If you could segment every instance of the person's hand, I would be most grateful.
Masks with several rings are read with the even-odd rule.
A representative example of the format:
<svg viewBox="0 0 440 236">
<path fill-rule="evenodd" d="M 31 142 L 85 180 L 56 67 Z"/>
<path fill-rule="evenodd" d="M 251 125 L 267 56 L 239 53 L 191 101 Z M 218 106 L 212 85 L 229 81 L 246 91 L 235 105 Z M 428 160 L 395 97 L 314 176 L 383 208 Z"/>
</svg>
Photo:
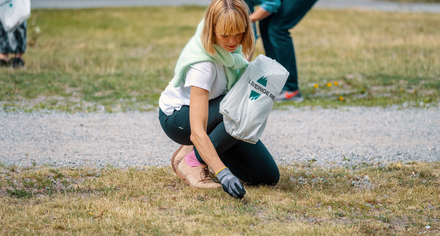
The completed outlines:
<svg viewBox="0 0 440 236">
<path fill-rule="evenodd" d="M 224 168 L 216 175 L 222 185 L 224 191 L 228 193 L 230 195 L 236 198 L 243 198 L 246 192 L 243 186 L 237 177 L 233 175 L 229 169 L 228 168 Z"/>
</svg>

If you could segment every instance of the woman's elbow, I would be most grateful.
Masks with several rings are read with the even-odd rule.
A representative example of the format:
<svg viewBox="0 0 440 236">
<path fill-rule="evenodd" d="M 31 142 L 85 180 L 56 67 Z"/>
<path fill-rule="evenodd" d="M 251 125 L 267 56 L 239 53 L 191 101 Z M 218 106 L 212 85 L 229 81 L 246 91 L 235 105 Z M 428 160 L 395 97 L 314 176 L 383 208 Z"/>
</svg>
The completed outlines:
<svg viewBox="0 0 440 236">
<path fill-rule="evenodd" d="M 193 144 L 201 142 L 202 139 L 203 141 L 203 137 L 208 135 L 204 132 L 196 131 L 192 130 L 191 132 L 190 139 Z"/>
</svg>

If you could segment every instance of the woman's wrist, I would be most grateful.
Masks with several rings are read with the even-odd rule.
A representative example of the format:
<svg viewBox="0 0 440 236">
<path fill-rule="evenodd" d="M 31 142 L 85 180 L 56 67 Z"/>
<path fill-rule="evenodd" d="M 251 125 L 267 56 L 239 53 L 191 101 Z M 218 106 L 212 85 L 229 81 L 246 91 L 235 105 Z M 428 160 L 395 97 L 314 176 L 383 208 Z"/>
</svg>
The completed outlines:
<svg viewBox="0 0 440 236">
<path fill-rule="evenodd" d="M 224 167 L 219 170 L 215 172 L 215 174 L 217 177 L 218 173 L 227 168 L 228 167 Z"/>
</svg>

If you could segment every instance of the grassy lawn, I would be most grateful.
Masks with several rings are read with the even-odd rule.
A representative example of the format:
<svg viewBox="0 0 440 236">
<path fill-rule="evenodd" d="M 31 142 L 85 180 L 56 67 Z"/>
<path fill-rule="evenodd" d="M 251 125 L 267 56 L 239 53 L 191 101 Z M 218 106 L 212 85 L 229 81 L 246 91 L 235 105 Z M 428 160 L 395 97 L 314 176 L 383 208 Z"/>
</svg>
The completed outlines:
<svg viewBox="0 0 440 236">
<path fill-rule="evenodd" d="M 26 70 L 0 69 L 0 104 L 5 111 L 26 111 L 51 109 L 70 112 L 87 112 L 98 111 L 113 112 L 133 110 L 145 111 L 157 107 L 158 97 L 172 77 L 176 60 L 182 48 L 193 34 L 197 24 L 203 16 L 205 8 L 187 6 L 183 7 L 152 7 L 67 10 L 34 10 L 28 24 L 28 48 L 25 56 Z M 440 14 L 367 12 L 350 10 L 327 10 L 313 9 L 292 32 L 296 48 L 301 89 L 307 101 L 294 106 L 314 106 L 333 107 L 349 105 L 374 106 L 387 106 L 394 104 L 409 106 L 438 106 L 440 89 L 440 29 L 437 25 L 440 20 Z M 260 40 L 254 56 L 264 53 Z M 295 104 L 281 103 L 275 107 Z"/>
<path fill-rule="evenodd" d="M 0 166 L 0 235 L 58 235 L 62 234 L 85 235 L 416 235 L 421 234 L 440 235 L 440 163 L 410 163 L 378 164 L 373 166 L 348 166 L 328 169 L 302 164 L 281 167 L 281 179 L 278 185 L 258 187 L 246 186 L 247 194 L 243 200 L 236 200 L 220 189 L 199 190 L 193 189 L 175 175 L 170 167 L 161 167 L 118 169 L 109 166 L 102 169 L 81 169 L 55 168 L 48 166 L 36 166 L 22 169 L 12 166 Z"/>
<path fill-rule="evenodd" d="M 175 175 L 170 167 L 154 167 L 119 169 L 111 166 L 101 169 L 75 168 L 59 168 L 38 165 L 22 168 L 0 164 L 0 235 L 58 235 L 63 234 L 86 235 L 346 235 L 440 235 L 440 163 L 410 162 L 324 168 L 310 163 L 300 163 L 281 167 L 281 179 L 278 185 L 258 187 L 246 186 L 247 194 L 243 200 L 232 199 L 222 189 L 200 190 L 192 189 Z M 70 112 L 114 112 L 134 110 L 144 111 L 156 108 L 158 97 L 173 75 L 174 65 L 181 50 L 192 35 L 204 12 L 204 7 L 171 7 L 114 8 L 77 10 L 34 10 L 28 24 L 28 48 L 25 56 L 26 70 L 0 69 L 0 104 L 5 111 L 52 110 Z M 301 86 L 306 101 L 300 104 L 278 103 L 277 108 L 287 105 L 335 107 L 348 105 L 363 106 L 388 106 L 393 104 L 425 107 L 438 106 L 440 91 L 440 29 L 437 25 L 440 20 L 440 14 L 367 12 L 350 10 L 323 10 L 313 9 L 292 32 L 295 42 Z M 254 56 L 264 52 L 260 40 Z"/>
</svg>

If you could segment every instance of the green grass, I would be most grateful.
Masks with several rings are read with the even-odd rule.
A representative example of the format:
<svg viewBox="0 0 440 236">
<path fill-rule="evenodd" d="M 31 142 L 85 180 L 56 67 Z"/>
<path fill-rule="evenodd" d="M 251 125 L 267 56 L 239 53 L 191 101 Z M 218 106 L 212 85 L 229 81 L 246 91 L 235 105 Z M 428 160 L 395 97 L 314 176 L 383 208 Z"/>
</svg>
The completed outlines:
<svg viewBox="0 0 440 236">
<path fill-rule="evenodd" d="M 0 235 L 58 235 L 62 234 L 87 235 L 306 235 L 416 235 L 421 234 L 440 235 L 440 163 L 426 163 L 410 162 L 384 164 L 324 168 L 310 164 L 305 165 L 299 164 L 281 167 L 281 179 L 277 186 L 246 186 L 247 194 L 243 200 L 233 199 L 221 189 L 193 189 L 175 175 L 170 167 L 154 167 L 121 169 L 110 166 L 101 169 L 40 167 L 14 168 L 0 167 Z"/>
<path fill-rule="evenodd" d="M 113 112 L 133 110 L 145 111 L 157 107 L 158 98 L 172 77 L 175 64 L 181 50 L 193 34 L 197 24 L 203 16 L 205 8 L 185 6 L 181 7 L 153 7 L 64 10 L 34 10 L 28 22 L 29 45 L 25 56 L 26 70 L 0 69 L 0 103 L 5 111 L 54 110 L 72 112 L 87 112 L 100 111 Z M 408 104 L 412 106 L 438 106 L 440 86 L 440 29 L 437 25 L 440 20 L 440 14 L 371 12 L 348 10 L 329 10 L 313 9 L 291 33 L 295 41 L 301 89 L 306 101 L 294 106 L 314 106 L 333 107 L 349 105 L 360 106 L 388 106 L 392 104 Z M 265 53 L 260 40 L 254 56 Z M 295 104 L 281 103 L 275 107 Z"/>
</svg>

